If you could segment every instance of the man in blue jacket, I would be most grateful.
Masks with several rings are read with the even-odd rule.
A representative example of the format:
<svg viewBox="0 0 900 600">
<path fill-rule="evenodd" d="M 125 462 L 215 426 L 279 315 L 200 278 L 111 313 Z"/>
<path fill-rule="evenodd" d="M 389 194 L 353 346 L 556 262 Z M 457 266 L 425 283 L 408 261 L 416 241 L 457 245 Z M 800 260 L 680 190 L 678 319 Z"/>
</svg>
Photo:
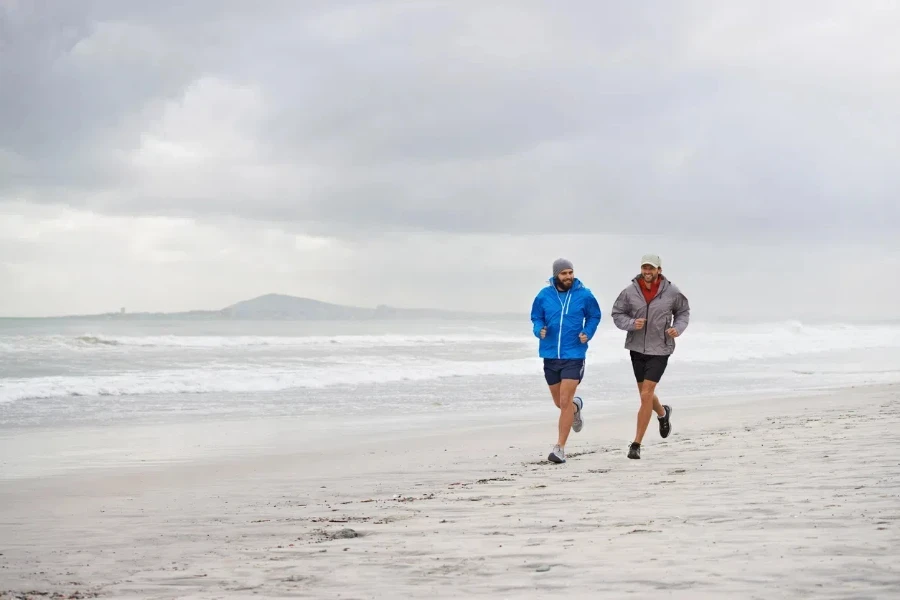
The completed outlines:
<svg viewBox="0 0 900 600">
<path fill-rule="evenodd" d="M 582 410 L 584 401 L 579 397 L 575 397 L 576 390 L 583 378 L 586 354 L 589 340 L 594 336 L 601 319 L 601 310 L 592 292 L 575 277 L 572 262 L 562 258 L 553 262 L 553 275 L 549 280 L 549 284 L 538 293 L 533 302 L 531 313 L 534 335 L 539 338 L 539 356 L 544 359 L 544 375 L 555 405 L 560 409 L 558 440 L 547 459 L 555 463 L 565 463 L 565 446 L 570 429 L 579 432 L 583 426 Z"/>
</svg>

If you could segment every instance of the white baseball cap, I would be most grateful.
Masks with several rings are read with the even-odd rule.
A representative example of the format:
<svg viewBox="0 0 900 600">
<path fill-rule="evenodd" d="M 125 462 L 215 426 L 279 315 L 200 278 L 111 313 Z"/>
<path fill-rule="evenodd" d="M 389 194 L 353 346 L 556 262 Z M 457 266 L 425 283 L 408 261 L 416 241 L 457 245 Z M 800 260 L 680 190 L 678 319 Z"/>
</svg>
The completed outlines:
<svg viewBox="0 0 900 600">
<path fill-rule="evenodd" d="M 659 256 L 655 254 L 644 254 L 641 260 L 641 266 L 648 264 L 656 268 L 661 268 L 661 260 Z"/>
</svg>

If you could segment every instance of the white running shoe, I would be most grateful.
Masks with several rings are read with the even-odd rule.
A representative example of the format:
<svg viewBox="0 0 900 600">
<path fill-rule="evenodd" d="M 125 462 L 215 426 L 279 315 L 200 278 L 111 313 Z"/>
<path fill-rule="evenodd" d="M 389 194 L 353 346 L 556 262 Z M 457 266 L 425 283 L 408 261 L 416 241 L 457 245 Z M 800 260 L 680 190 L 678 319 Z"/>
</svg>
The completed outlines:
<svg viewBox="0 0 900 600">
<path fill-rule="evenodd" d="M 557 464 L 566 462 L 565 453 L 564 449 L 558 445 L 554 445 L 548 457 L 549 461 Z"/>
<path fill-rule="evenodd" d="M 572 430 L 577 433 L 581 431 L 583 427 L 584 422 L 582 417 L 583 401 L 581 397 L 575 397 L 573 401 L 576 406 L 576 410 L 572 426 Z"/>
</svg>

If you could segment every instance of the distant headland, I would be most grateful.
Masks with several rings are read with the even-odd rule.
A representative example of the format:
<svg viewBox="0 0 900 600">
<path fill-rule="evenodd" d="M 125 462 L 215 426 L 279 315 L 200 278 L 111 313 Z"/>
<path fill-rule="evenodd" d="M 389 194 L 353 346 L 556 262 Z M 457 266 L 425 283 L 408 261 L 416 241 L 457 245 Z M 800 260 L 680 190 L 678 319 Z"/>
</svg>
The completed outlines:
<svg viewBox="0 0 900 600">
<path fill-rule="evenodd" d="M 400 308 L 383 305 L 372 308 L 335 304 L 308 298 L 272 293 L 236 303 L 218 310 L 197 310 L 178 312 L 128 312 L 124 309 L 117 312 L 49 317 L 43 318 L 68 318 L 122 320 L 177 319 L 190 320 L 371 320 L 394 319 L 445 319 L 450 320 L 473 319 L 495 319 L 500 320 L 521 319 L 521 315 L 509 313 L 491 313 L 456 311 L 422 308 Z"/>
</svg>

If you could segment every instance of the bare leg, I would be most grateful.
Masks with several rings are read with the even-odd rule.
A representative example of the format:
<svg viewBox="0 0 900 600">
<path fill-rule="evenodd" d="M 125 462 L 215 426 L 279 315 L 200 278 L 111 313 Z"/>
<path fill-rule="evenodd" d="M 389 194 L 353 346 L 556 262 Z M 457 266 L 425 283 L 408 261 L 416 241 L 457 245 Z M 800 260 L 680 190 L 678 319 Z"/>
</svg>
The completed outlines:
<svg viewBox="0 0 900 600">
<path fill-rule="evenodd" d="M 557 408 L 561 407 L 560 406 L 560 391 L 561 383 L 556 384 L 548 386 L 554 403 Z"/>
<path fill-rule="evenodd" d="M 652 413 L 654 412 L 661 417 L 665 415 L 665 411 L 655 393 L 656 382 L 646 380 L 638 384 L 641 402 L 637 418 L 637 426 L 636 435 L 634 441 L 640 444 L 649 424 Z"/>
<path fill-rule="evenodd" d="M 558 445 L 564 448 L 574 420 L 575 406 L 573 402 L 575 393 L 580 382 L 574 379 L 563 379 L 560 384 L 559 395 L 559 401 L 557 405 L 560 409 Z"/>
<path fill-rule="evenodd" d="M 653 411 L 660 417 L 665 417 L 665 410 L 661 404 L 654 390 L 653 399 Z M 637 384 L 640 395 L 642 392 L 643 382 Z M 656 384 L 654 383 L 654 389 Z"/>
</svg>

